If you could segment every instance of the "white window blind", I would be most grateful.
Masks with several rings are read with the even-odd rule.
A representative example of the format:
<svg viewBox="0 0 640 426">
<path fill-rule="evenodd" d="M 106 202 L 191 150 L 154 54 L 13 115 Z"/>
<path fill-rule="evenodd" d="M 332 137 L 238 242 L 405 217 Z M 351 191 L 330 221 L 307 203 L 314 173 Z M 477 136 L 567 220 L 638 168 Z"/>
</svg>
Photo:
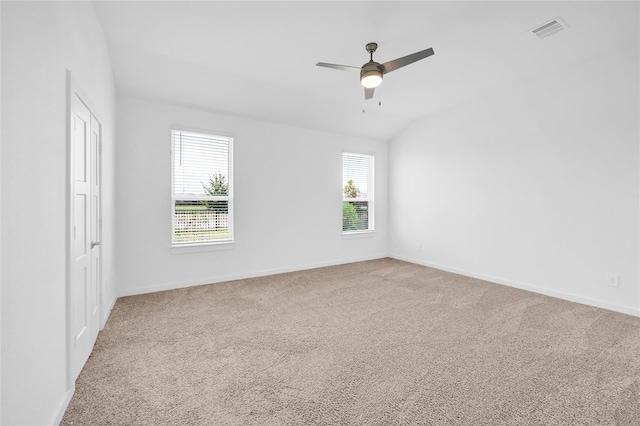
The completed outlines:
<svg viewBox="0 0 640 426">
<path fill-rule="evenodd" d="M 374 230 L 374 157 L 370 155 L 357 154 L 344 152 L 342 157 L 343 161 L 343 206 L 342 204 L 343 216 L 342 227 L 344 233 L 364 231 L 369 231 Z"/>
<path fill-rule="evenodd" d="M 176 130 L 172 130 L 172 190 L 173 218 L 172 241 L 175 245 L 229 241 L 233 240 L 233 209 L 232 138 Z"/>
</svg>

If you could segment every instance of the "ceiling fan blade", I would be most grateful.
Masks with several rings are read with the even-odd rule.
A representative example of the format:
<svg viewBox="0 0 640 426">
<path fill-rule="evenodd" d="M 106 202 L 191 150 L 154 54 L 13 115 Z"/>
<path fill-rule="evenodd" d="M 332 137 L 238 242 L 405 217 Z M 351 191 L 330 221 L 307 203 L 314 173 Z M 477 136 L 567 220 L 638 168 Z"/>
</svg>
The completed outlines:
<svg viewBox="0 0 640 426">
<path fill-rule="evenodd" d="M 371 99 L 373 97 L 375 88 L 366 88 L 366 87 L 364 88 L 365 100 Z"/>
<path fill-rule="evenodd" d="M 434 54 L 433 48 L 430 48 L 425 50 L 414 53 L 382 64 L 383 69 L 385 74 L 425 58 Z"/>
<path fill-rule="evenodd" d="M 336 69 L 346 71 L 351 71 L 360 72 L 361 68 L 359 67 L 355 67 L 328 63 L 318 62 L 316 65 L 318 66 Z"/>
</svg>

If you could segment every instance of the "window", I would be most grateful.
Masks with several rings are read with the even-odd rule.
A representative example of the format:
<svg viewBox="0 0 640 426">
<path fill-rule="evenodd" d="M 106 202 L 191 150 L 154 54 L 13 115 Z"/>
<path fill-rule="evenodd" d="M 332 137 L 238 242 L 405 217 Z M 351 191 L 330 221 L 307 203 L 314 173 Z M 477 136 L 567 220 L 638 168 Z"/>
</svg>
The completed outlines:
<svg viewBox="0 0 640 426">
<path fill-rule="evenodd" d="M 233 241 L 233 190 L 232 155 L 233 139 L 229 137 L 219 136 L 172 130 L 172 200 L 173 210 L 172 243 L 176 245 L 228 242 Z"/>
<path fill-rule="evenodd" d="M 349 233 L 361 231 L 374 231 L 374 157 L 370 155 L 366 155 L 349 153 L 343 153 L 343 201 L 342 205 L 343 217 L 342 225 L 343 233 Z"/>
</svg>

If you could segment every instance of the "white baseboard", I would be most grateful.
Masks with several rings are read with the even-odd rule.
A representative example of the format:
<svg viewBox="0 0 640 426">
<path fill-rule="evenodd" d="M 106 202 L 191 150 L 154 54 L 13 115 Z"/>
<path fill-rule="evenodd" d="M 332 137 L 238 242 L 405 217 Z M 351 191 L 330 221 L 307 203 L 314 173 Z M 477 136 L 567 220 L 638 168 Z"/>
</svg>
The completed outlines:
<svg viewBox="0 0 640 426">
<path fill-rule="evenodd" d="M 56 426 L 58 426 L 62 420 L 62 419 L 75 392 L 75 385 L 68 389 L 64 399 L 53 419 L 49 424 Z"/>
<path fill-rule="evenodd" d="M 640 309 L 629 306 L 618 305 L 569 293 L 553 290 L 539 286 L 505 279 L 447 266 L 409 257 L 396 255 L 390 255 L 391 258 L 417 264 L 470 277 L 533 292 L 569 301 L 622 313 L 640 317 Z"/>
<path fill-rule="evenodd" d="M 117 292 L 117 297 L 129 296 L 190 287 L 211 284 L 228 281 L 266 276 L 278 274 L 338 265 L 384 258 L 389 256 L 385 254 L 367 257 L 361 257 L 308 264 L 291 267 L 278 268 L 254 271 L 246 273 L 242 273 L 232 274 L 185 282 L 184 281 L 178 282 L 167 283 L 139 288 L 121 290 Z"/>
</svg>

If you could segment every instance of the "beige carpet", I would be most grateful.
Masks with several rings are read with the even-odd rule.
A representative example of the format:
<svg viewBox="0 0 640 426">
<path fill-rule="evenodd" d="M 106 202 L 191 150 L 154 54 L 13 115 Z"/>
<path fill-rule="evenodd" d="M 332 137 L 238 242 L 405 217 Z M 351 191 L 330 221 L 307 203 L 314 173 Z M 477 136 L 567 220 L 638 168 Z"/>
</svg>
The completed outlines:
<svg viewBox="0 0 640 426">
<path fill-rule="evenodd" d="M 640 425 L 640 318 L 573 303 L 391 259 L 378 260 L 131 297 L 119 299 L 77 383 L 76 392 L 61 424 L 65 425 L 592 425 Z"/>
</svg>

